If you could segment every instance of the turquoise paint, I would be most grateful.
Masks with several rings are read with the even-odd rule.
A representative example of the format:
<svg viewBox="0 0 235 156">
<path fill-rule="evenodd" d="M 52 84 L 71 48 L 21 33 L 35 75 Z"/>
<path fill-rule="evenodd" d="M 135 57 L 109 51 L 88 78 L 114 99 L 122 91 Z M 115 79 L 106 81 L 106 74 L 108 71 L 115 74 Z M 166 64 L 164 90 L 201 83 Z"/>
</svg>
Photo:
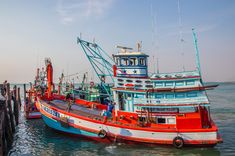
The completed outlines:
<svg viewBox="0 0 235 156">
<path fill-rule="evenodd" d="M 113 71 L 112 67 L 114 63 L 115 64 L 112 58 L 100 47 L 96 43 L 92 43 L 87 41 L 81 40 L 78 36 L 77 41 L 77 43 L 80 43 L 81 47 L 93 68 L 101 83 L 102 81 L 102 76 L 110 77 L 113 83 L 114 83 Z M 113 101 L 113 99 L 112 92 L 110 92 L 106 85 L 102 83 L 101 84 L 105 90 L 108 95 L 110 100 Z M 110 61 L 108 61 L 104 58 L 104 54 L 108 59 Z M 103 61 L 101 62 L 97 61 L 99 60 Z M 107 72 L 108 72 L 108 74 L 104 73 Z"/>
<path fill-rule="evenodd" d="M 78 135 L 82 135 L 90 137 L 98 137 L 98 135 L 94 133 L 92 133 L 85 131 L 75 128 L 71 127 L 66 128 L 62 127 L 60 123 L 56 120 L 54 120 L 44 115 L 42 115 L 42 117 L 45 123 L 50 127 L 54 129 L 68 133 L 76 134 Z"/>
</svg>

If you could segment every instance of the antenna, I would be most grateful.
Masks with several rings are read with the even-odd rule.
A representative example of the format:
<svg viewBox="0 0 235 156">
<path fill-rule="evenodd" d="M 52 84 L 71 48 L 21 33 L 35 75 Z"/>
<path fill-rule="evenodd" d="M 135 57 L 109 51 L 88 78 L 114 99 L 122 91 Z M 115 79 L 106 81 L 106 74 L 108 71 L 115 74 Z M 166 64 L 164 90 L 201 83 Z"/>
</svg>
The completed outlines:
<svg viewBox="0 0 235 156">
<path fill-rule="evenodd" d="M 141 41 L 137 43 L 137 51 L 140 52 L 142 48 L 142 41 Z"/>
<path fill-rule="evenodd" d="M 179 22 L 178 20 L 179 24 L 179 32 L 180 46 L 180 52 L 182 56 L 183 70 L 184 71 L 185 71 L 184 58 L 184 54 L 182 44 L 184 41 L 182 34 L 182 24 L 181 11 L 180 4 L 180 0 L 178 0 L 178 18 Z"/>
<path fill-rule="evenodd" d="M 157 16 L 156 12 L 154 15 L 153 10 L 153 6 L 151 2 L 150 7 L 151 22 L 152 30 L 152 52 L 154 57 L 153 57 L 154 61 L 153 59 L 154 63 L 153 61 L 154 65 L 154 73 L 156 72 L 155 69 L 156 71 L 155 66 L 155 61 L 154 56 L 155 57 L 157 51 L 157 54 L 160 50 L 159 49 L 159 43 L 158 34 L 159 36 L 157 29 L 156 30 L 157 26 L 157 18 L 156 14 Z M 158 64 L 158 57 L 157 60 L 157 73 L 159 73 Z"/>
<path fill-rule="evenodd" d="M 155 63 L 154 54 L 153 56 L 153 62 L 154 70 L 154 74 L 156 72 L 155 67 Z"/>
<path fill-rule="evenodd" d="M 159 59 L 157 57 L 157 72 L 159 75 Z"/>
<path fill-rule="evenodd" d="M 119 46 L 117 44 L 116 48 L 118 48 L 124 51 L 121 51 L 125 53 L 127 49 L 128 50 L 132 50 L 134 49 L 129 47 Z"/>
<path fill-rule="evenodd" d="M 201 71 L 200 63 L 199 54 L 197 42 L 197 39 L 196 34 L 194 30 L 194 28 L 192 28 L 193 37 L 194 41 L 195 51 L 196 49 L 196 61 L 197 69 L 199 73 L 201 80 L 202 82 Z"/>
<path fill-rule="evenodd" d="M 119 46 L 117 44 L 116 48 L 127 50 L 132 50 L 134 49 L 129 47 Z"/>
</svg>

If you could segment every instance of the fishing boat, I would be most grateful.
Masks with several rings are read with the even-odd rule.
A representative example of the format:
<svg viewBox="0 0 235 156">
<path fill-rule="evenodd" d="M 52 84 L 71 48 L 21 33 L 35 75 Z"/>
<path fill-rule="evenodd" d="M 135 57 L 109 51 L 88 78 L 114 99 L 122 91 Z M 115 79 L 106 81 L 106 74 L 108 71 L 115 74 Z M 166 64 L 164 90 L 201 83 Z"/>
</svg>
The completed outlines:
<svg viewBox="0 0 235 156">
<path fill-rule="evenodd" d="M 120 50 L 117 54 L 113 55 L 113 59 L 115 63 L 112 68 L 113 72 L 114 86 L 112 87 L 109 102 L 105 104 L 100 101 L 94 101 L 77 98 L 72 95 L 62 95 L 57 93 L 53 93 L 53 68 L 50 60 L 46 60 L 47 82 L 47 89 L 44 95 L 38 94 L 36 103 L 37 109 L 41 112 L 44 122 L 51 128 L 64 132 L 90 138 L 96 140 L 110 142 L 130 142 L 157 144 L 172 145 L 177 148 L 181 148 L 184 146 L 214 146 L 222 141 L 216 125 L 212 119 L 210 113 L 210 104 L 206 92 L 207 89 L 212 89 L 217 86 L 207 86 L 203 83 L 201 75 L 200 64 L 195 33 L 193 32 L 196 51 L 197 69 L 193 71 L 189 71 L 169 73 L 155 73 L 151 75 L 148 74 L 148 55 L 140 50 L 140 46 L 138 43 L 138 50 L 133 52 L 131 48 L 119 46 Z M 78 38 L 78 41 L 84 50 L 99 47 L 96 43 L 88 42 Z"/>
<path fill-rule="evenodd" d="M 34 84 L 30 83 L 29 84 L 29 88 L 30 89 L 26 90 L 26 84 L 24 84 L 24 112 L 26 119 L 39 119 L 41 118 L 41 114 L 39 110 L 37 109 L 36 104 L 38 90 L 39 86 L 41 86 L 40 89 L 43 86 L 38 84 L 39 82 L 39 71 L 40 71 L 38 67 L 37 71 L 37 75 L 36 75 Z"/>
<path fill-rule="evenodd" d="M 35 92 L 31 91 L 33 90 L 30 90 L 26 91 L 26 93 L 27 95 L 24 101 L 24 112 L 26 119 L 37 119 L 41 118 L 41 114 L 36 107 L 36 97 Z"/>
</svg>

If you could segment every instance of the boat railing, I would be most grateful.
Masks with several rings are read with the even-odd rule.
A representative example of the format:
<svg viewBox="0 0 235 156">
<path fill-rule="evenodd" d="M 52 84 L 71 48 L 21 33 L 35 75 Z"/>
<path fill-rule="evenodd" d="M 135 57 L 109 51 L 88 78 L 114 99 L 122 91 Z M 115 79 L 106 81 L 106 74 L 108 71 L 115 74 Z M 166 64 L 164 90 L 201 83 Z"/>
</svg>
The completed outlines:
<svg viewBox="0 0 235 156">
<path fill-rule="evenodd" d="M 157 104 L 155 105 L 162 104 L 193 104 L 208 103 L 208 101 L 207 97 L 203 97 L 202 95 L 202 97 L 186 98 L 179 98 L 165 99 L 149 98 L 133 98 L 135 104 L 140 104 L 138 103 L 147 104 Z"/>
</svg>

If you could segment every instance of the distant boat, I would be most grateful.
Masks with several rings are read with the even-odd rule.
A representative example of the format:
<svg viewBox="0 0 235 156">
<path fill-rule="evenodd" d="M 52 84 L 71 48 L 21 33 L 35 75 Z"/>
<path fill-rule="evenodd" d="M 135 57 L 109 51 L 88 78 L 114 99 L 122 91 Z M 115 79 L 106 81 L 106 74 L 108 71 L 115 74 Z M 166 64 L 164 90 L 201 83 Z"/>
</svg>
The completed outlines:
<svg viewBox="0 0 235 156">
<path fill-rule="evenodd" d="M 41 118 L 41 114 L 39 110 L 38 110 L 36 106 L 37 94 L 37 87 L 39 86 L 36 82 L 38 81 L 39 73 L 39 69 L 37 69 L 37 75 L 35 80 L 35 84 L 33 86 L 30 82 L 30 87 L 27 91 L 26 88 L 26 84 L 24 84 L 24 112 L 26 119 L 39 119 Z"/>
<path fill-rule="evenodd" d="M 41 114 L 36 107 L 36 97 L 37 99 L 35 92 L 31 89 L 27 91 L 26 90 L 26 95 L 27 95 L 24 101 L 24 111 L 26 119 L 37 119 L 41 118 Z"/>
<path fill-rule="evenodd" d="M 171 73 L 156 73 L 148 76 L 148 56 L 139 50 L 134 52 L 124 47 L 119 53 L 113 56 L 115 63 L 113 70 L 114 86 L 111 90 L 113 95 L 106 104 L 98 101 L 90 101 L 78 98 L 72 95 L 62 95 L 52 92 L 53 80 L 53 70 L 51 60 L 46 60 L 47 74 L 47 89 L 44 95 L 38 94 L 36 103 L 37 109 L 41 112 L 44 122 L 50 127 L 57 130 L 90 138 L 101 141 L 112 142 L 132 141 L 141 143 L 162 144 L 172 145 L 178 148 L 189 145 L 192 146 L 213 146 L 223 141 L 218 133 L 218 129 L 216 125 L 213 121 L 210 115 L 210 104 L 206 93 L 206 89 L 212 89 L 217 86 L 205 86 L 202 81 L 201 76 L 198 52 L 196 49 L 198 69 L 194 71 L 190 71 Z M 96 46 L 92 43 L 79 39 L 79 42 L 88 49 Z"/>
</svg>

